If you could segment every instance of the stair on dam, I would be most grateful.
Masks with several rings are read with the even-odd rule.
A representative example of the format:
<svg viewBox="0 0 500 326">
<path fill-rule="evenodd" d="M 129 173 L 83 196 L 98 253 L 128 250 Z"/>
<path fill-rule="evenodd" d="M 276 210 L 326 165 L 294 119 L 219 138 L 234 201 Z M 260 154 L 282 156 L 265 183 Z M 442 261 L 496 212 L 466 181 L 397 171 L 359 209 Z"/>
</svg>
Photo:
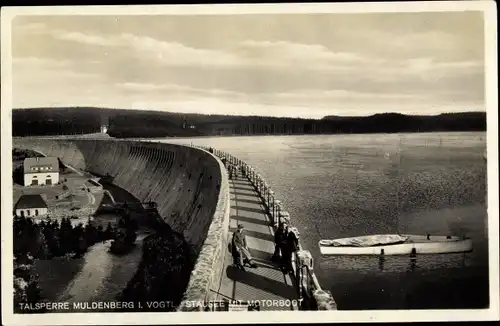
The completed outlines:
<svg viewBox="0 0 500 326">
<path fill-rule="evenodd" d="M 219 288 L 217 292 L 217 300 L 287 300 L 298 299 L 297 291 L 289 275 L 285 275 L 277 265 L 271 261 L 274 250 L 274 235 L 269 218 L 265 211 L 260 198 L 248 179 L 240 175 L 229 181 L 231 206 L 229 230 L 229 240 L 237 227 L 237 224 L 243 224 L 245 230 L 248 247 L 258 266 L 257 268 L 245 267 L 246 271 L 239 270 L 233 264 L 232 256 L 229 250 L 225 249 L 224 267 Z M 276 304 L 266 305 L 262 304 L 260 310 L 292 310 L 293 307 Z"/>
</svg>

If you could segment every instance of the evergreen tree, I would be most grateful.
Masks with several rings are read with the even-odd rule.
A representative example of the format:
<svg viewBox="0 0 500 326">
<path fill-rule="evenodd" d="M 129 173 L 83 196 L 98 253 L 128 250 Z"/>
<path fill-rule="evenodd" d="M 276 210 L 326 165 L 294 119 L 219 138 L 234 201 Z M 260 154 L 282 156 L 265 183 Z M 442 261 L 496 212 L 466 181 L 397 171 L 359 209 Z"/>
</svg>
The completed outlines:
<svg viewBox="0 0 500 326">
<path fill-rule="evenodd" d="M 44 235 L 43 230 L 41 227 L 37 226 L 34 231 L 35 235 L 33 243 L 34 243 L 35 249 L 34 247 L 32 253 L 33 251 L 34 257 L 35 257 L 39 259 L 45 259 L 49 257 L 49 253 L 50 253 L 48 248 L 46 239 Z"/>
<path fill-rule="evenodd" d="M 109 221 L 106 229 L 105 232 L 105 239 L 113 239 L 115 236 L 115 230 L 114 230 L 112 225 Z"/>
<path fill-rule="evenodd" d="M 90 217 L 89 217 L 88 221 L 85 227 L 84 233 L 85 235 L 84 237 L 86 241 L 89 246 L 93 245 L 99 241 L 98 236 L 98 231 L 96 227 L 94 225 Z"/>
<path fill-rule="evenodd" d="M 72 235 L 71 248 L 71 252 L 72 252 L 76 253 L 75 258 L 78 258 L 82 256 L 86 251 L 88 247 L 88 246 L 85 240 L 85 237 L 83 225 L 80 222 L 73 230 Z"/>
</svg>

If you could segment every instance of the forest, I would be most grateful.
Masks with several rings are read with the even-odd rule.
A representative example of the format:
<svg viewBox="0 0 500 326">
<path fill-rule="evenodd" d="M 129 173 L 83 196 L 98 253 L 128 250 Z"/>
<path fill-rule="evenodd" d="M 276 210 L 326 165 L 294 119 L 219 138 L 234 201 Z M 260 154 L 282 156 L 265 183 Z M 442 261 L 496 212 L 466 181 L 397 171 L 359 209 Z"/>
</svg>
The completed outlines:
<svg viewBox="0 0 500 326">
<path fill-rule="evenodd" d="M 125 253 L 122 248 L 126 247 L 130 248 L 135 241 L 137 226 L 130 218 L 124 215 L 115 227 L 109 222 L 105 230 L 101 225 L 96 226 L 90 218 L 84 227 L 80 222 L 77 226 L 72 225 L 70 217 L 61 219 L 60 223 L 54 219 L 48 219 L 36 224 L 31 218 L 14 216 L 13 226 L 14 272 L 14 303 L 15 311 L 19 312 L 20 303 L 35 303 L 45 300 L 41 295 L 41 290 L 38 284 L 38 276 L 33 273 L 33 264 L 36 259 L 49 260 L 58 257 L 65 257 L 69 259 L 77 259 L 82 257 L 90 247 L 99 242 L 107 240 L 113 240 L 110 249 L 110 253 L 121 254 Z M 33 312 L 42 312 L 38 310 Z"/>
<path fill-rule="evenodd" d="M 13 136 L 62 135 L 75 134 L 98 133 L 102 124 L 109 126 L 107 132 L 111 137 L 124 138 L 194 137 L 199 136 L 228 135 L 253 135 L 322 134 L 377 133 L 464 131 L 486 131 L 486 112 L 473 112 L 451 113 L 429 116 L 406 115 L 398 113 L 386 113 L 367 116 L 326 116 L 321 119 L 284 118 L 264 116 L 241 116 L 190 114 L 160 111 L 114 109 L 90 107 L 73 107 L 71 108 L 44 108 L 14 109 L 12 117 L 13 129 Z"/>
</svg>

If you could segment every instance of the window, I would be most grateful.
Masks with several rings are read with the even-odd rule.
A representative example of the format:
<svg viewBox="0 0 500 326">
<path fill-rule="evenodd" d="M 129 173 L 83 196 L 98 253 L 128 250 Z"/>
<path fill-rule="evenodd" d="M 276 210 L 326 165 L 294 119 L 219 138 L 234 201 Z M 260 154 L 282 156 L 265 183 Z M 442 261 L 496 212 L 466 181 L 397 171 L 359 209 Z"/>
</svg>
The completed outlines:
<svg viewBox="0 0 500 326">
<path fill-rule="evenodd" d="M 30 210 L 28 210 L 30 209 L 26 210 L 27 214 L 27 216 L 30 216 Z"/>
<path fill-rule="evenodd" d="M 35 216 L 38 216 L 39 215 L 38 210 L 39 209 L 35 209 Z"/>
</svg>

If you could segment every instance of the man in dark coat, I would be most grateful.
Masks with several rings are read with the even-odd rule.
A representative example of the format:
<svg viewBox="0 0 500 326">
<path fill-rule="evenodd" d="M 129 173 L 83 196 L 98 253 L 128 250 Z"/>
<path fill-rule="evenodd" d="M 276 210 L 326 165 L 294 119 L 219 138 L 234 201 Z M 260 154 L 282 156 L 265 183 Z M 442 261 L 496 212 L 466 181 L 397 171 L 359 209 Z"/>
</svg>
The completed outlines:
<svg viewBox="0 0 500 326">
<path fill-rule="evenodd" d="M 281 248 L 284 242 L 285 235 L 284 228 L 284 224 L 280 224 L 274 235 L 275 249 L 274 253 L 272 257 L 272 261 L 276 262 L 280 261 L 281 255 Z"/>
<path fill-rule="evenodd" d="M 285 228 L 285 235 L 282 247 L 281 249 L 282 253 L 282 267 L 284 273 L 288 273 L 292 271 L 292 256 L 294 252 L 298 250 L 298 240 L 295 234 L 288 229 L 288 225 Z"/>
</svg>

